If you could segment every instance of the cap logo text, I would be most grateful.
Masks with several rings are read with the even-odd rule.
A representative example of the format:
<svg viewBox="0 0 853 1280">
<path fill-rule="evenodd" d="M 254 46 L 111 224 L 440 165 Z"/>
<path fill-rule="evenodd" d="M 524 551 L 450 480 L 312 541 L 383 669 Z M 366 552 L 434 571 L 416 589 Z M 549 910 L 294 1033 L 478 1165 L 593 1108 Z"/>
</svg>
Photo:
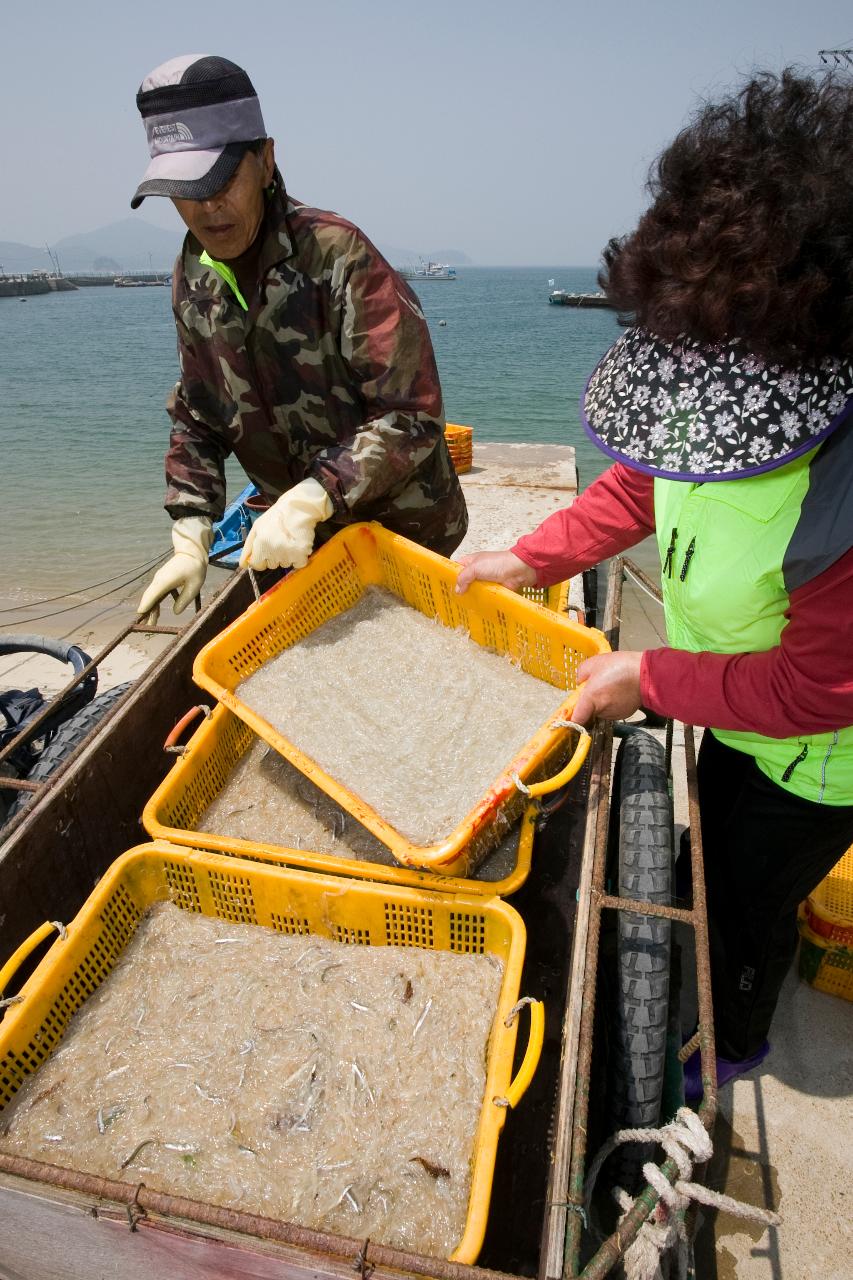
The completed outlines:
<svg viewBox="0 0 853 1280">
<path fill-rule="evenodd" d="M 187 142 L 194 140 L 194 136 L 188 127 L 183 122 L 170 122 L 166 124 L 153 125 L 152 136 L 159 141 L 170 142 L 182 141 Z"/>
</svg>

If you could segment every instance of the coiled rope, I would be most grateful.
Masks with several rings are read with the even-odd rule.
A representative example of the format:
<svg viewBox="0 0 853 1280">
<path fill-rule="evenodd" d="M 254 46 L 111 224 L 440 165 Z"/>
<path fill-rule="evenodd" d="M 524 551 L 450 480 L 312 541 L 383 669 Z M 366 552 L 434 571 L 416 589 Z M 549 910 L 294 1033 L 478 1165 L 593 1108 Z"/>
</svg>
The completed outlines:
<svg viewBox="0 0 853 1280">
<path fill-rule="evenodd" d="M 643 1175 L 661 1198 L 654 1215 L 644 1222 L 635 1240 L 625 1252 L 624 1265 L 626 1280 L 662 1280 L 660 1258 L 669 1250 L 676 1248 L 679 1280 L 687 1276 L 688 1254 L 683 1212 L 691 1201 L 769 1226 L 778 1226 L 782 1218 L 773 1211 L 749 1205 L 690 1180 L 695 1163 L 706 1163 L 714 1153 L 711 1139 L 696 1113 L 687 1107 L 680 1107 L 674 1120 L 658 1129 L 648 1128 L 618 1130 L 601 1148 L 590 1166 L 584 1190 L 585 1211 L 588 1217 L 595 1184 L 603 1164 L 617 1147 L 628 1142 L 658 1143 L 677 1166 L 680 1178 L 672 1185 L 655 1164 L 648 1162 L 643 1166 Z M 615 1188 L 614 1197 L 625 1215 L 633 1208 L 634 1201 L 622 1188 Z"/>
</svg>

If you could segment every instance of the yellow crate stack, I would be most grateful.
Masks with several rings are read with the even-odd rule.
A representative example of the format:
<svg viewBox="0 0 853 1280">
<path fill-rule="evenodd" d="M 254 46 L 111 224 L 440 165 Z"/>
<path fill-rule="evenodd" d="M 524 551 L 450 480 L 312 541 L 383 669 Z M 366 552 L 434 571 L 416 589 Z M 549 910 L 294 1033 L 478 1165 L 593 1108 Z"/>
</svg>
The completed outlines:
<svg viewBox="0 0 853 1280">
<path fill-rule="evenodd" d="M 450 455 L 455 469 L 458 474 L 464 474 L 471 470 L 473 462 L 473 429 L 469 426 L 447 422 L 445 429 L 445 437 Z"/>
<path fill-rule="evenodd" d="M 851 847 L 829 875 L 819 884 L 802 905 L 799 923 L 801 938 L 799 969 L 800 977 L 817 989 L 853 1001 L 853 847 Z"/>
</svg>

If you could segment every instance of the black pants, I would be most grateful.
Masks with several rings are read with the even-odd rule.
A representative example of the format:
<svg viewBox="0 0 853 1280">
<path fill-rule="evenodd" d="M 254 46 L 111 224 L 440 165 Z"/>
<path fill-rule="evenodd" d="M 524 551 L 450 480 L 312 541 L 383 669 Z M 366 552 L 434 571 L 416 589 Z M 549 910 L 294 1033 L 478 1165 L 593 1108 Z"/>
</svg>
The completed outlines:
<svg viewBox="0 0 853 1280">
<path fill-rule="evenodd" d="M 706 730 L 698 758 L 699 795 L 709 918 L 713 1001 L 717 1052 L 727 1059 L 740 1060 L 753 1055 L 767 1037 L 779 993 L 797 946 L 796 916 L 798 905 L 834 866 L 853 842 L 853 808 L 818 804 L 795 796 L 770 781 L 748 755 L 725 746 Z"/>
</svg>

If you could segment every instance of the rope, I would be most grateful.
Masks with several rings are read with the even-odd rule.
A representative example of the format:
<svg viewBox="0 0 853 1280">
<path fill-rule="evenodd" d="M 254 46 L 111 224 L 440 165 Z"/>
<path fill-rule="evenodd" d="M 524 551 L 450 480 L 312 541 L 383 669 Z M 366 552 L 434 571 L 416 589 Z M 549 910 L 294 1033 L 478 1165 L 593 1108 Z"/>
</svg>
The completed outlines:
<svg viewBox="0 0 853 1280">
<path fill-rule="evenodd" d="M 33 622 L 51 618 L 85 607 L 120 591 L 131 585 L 149 572 L 151 565 L 111 589 L 93 597 L 88 600 L 81 601 L 57 610 L 21 620 L 28 626 Z M 21 625 L 18 621 L 0 623 L 0 628 L 4 629 Z M 166 560 L 172 553 L 166 552 L 161 555 L 155 563 Z"/>
<path fill-rule="evenodd" d="M 551 723 L 551 728 L 571 728 L 580 734 L 589 736 L 589 731 L 586 726 L 569 719 L 557 719 Z"/>
<path fill-rule="evenodd" d="M 660 599 L 648 588 L 633 571 L 623 564 L 624 572 L 632 581 L 639 588 L 647 595 L 660 607 L 662 603 Z"/>
<path fill-rule="evenodd" d="M 714 1191 L 690 1180 L 694 1163 L 706 1163 L 714 1153 L 711 1139 L 698 1117 L 690 1108 L 680 1107 L 674 1120 L 660 1128 L 627 1129 L 616 1132 L 600 1149 L 591 1165 L 585 1187 L 584 1205 L 588 1215 L 596 1181 L 604 1162 L 617 1147 L 628 1142 L 658 1143 L 677 1166 L 679 1177 L 673 1185 L 652 1161 L 643 1165 L 643 1174 L 660 1198 L 655 1214 L 642 1225 L 637 1237 L 625 1254 L 624 1265 L 627 1280 L 658 1280 L 662 1275 L 659 1263 L 662 1254 L 677 1245 L 679 1276 L 686 1276 L 687 1254 L 683 1213 L 691 1200 L 729 1213 L 743 1220 L 758 1222 L 766 1226 L 778 1226 L 782 1220 L 774 1211 L 748 1205 L 722 1193 Z M 614 1193 L 617 1202 L 626 1214 L 635 1203 L 627 1193 L 617 1187 Z"/>
<path fill-rule="evenodd" d="M 69 590 L 53 597 L 49 597 L 38 599 L 16 606 L 10 606 L 0 609 L 0 615 L 25 611 L 77 595 L 82 595 L 86 592 L 115 581 L 129 573 L 134 573 L 138 571 L 145 572 L 164 558 L 162 553 L 153 559 L 136 567 L 126 569 L 106 579 L 78 588 Z"/>
</svg>

